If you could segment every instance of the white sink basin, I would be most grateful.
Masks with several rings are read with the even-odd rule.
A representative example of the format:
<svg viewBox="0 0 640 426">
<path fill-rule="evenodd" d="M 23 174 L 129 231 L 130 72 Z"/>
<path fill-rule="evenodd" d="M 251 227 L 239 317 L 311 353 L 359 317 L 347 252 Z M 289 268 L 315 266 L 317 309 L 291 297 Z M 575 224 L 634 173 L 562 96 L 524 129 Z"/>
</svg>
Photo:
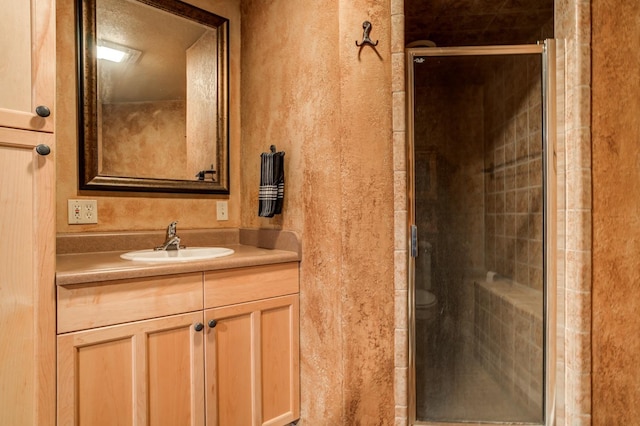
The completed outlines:
<svg viewBox="0 0 640 426">
<path fill-rule="evenodd" d="M 221 247 L 188 247 L 180 250 L 158 250 L 148 249 L 129 252 L 122 254 L 120 257 L 127 260 L 151 262 L 164 262 L 189 261 L 206 260 L 230 255 L 234 253 L 234 250 Z"/>
</svg>

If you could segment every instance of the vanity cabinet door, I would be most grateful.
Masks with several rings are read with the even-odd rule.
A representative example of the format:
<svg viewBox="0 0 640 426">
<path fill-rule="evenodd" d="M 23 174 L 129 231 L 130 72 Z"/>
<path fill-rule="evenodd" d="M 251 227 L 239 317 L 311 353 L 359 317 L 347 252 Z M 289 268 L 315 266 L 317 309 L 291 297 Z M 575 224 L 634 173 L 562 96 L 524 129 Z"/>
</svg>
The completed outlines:
<svg viewBox="0 0 640 426">
<path fill-rule="evenodd" d="M 2 13 L 0 15 L 0 50 L 3 56 L 0 73 L 0 126 L 12 128 L 52 132 L 54 127 L 53 113 L 55 90 L 55 2 L 51 0 L 25 0 L 15 1 L 1 0 Z"/>
<path fill-rule="evenodd" d="M 213 426 L 286 425 L 299 418 L 299 298 L 297 294 L 206 310 L 207 331 L 205 347 L 207 426 Z"/>
<path fill-rule="evenodd" d="M 94 426 L 101 425 L 204 425 L 204 351 L 203 346 L 205 329 L 201 312 L 196 312 L 58 335 L 58 425 Z"/>
</svg>

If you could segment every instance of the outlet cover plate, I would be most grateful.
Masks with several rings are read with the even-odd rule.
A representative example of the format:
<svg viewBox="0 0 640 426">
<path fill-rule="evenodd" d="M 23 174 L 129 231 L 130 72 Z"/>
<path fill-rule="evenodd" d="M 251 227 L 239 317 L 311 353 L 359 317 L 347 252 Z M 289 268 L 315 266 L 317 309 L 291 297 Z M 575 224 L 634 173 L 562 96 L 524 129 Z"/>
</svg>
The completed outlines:
<svg viewBox="0 0 640 426">
<path fill-rule="evenodd" d="M 98 217 L 97 200 L 77 199 L 68 199 L 68 224 L 98 224 Z"/>
</svg>

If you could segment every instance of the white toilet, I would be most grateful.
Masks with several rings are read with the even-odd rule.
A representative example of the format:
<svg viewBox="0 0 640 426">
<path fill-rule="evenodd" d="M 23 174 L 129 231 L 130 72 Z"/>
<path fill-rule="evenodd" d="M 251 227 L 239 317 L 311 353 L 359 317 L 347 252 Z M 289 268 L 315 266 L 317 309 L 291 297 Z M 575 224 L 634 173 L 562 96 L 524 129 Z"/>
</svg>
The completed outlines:
<svg viewBox="0 0 640 426">
<path fill-rule="evenodd" d="M 436 318 L 437 310 L 437 297 L 431 292 L 432 286 L 432 279 L 431 262 L 432 248 L 431 244 L 425 242 L 419 253 L 419 255 L 416 259 L 415 284 L 415 313 L 416 319 L 425 320 L 431 320 Z"/>
<path fill-rule="evenodd" d="M 434 319 L 436 314 L 437 308 L 437 299 L 434 294 L 427 290 L 420 289 L 416 289 L 415 300 L 415 310 L 417 319 Z"/>
</svg>

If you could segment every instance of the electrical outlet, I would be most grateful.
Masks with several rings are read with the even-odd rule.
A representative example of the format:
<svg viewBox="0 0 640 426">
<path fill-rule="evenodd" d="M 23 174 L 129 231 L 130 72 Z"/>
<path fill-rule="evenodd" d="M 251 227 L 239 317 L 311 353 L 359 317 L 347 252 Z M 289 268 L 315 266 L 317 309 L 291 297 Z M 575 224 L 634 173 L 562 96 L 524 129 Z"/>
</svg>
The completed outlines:
<svg viewBox="0 0 640 426">
<path fill-rule="evenodd" d="M 228 220 L 228 202 L 226 201 L 217 201 L 216 208 L 217 206 L 217 220 L 220 221 Z"/>
<path fill-rule="evenodd" d="M 70 200 L 68 202 L 68 224 L 97 224 L 98 222 L 97 200 Z"/>
</svg>

